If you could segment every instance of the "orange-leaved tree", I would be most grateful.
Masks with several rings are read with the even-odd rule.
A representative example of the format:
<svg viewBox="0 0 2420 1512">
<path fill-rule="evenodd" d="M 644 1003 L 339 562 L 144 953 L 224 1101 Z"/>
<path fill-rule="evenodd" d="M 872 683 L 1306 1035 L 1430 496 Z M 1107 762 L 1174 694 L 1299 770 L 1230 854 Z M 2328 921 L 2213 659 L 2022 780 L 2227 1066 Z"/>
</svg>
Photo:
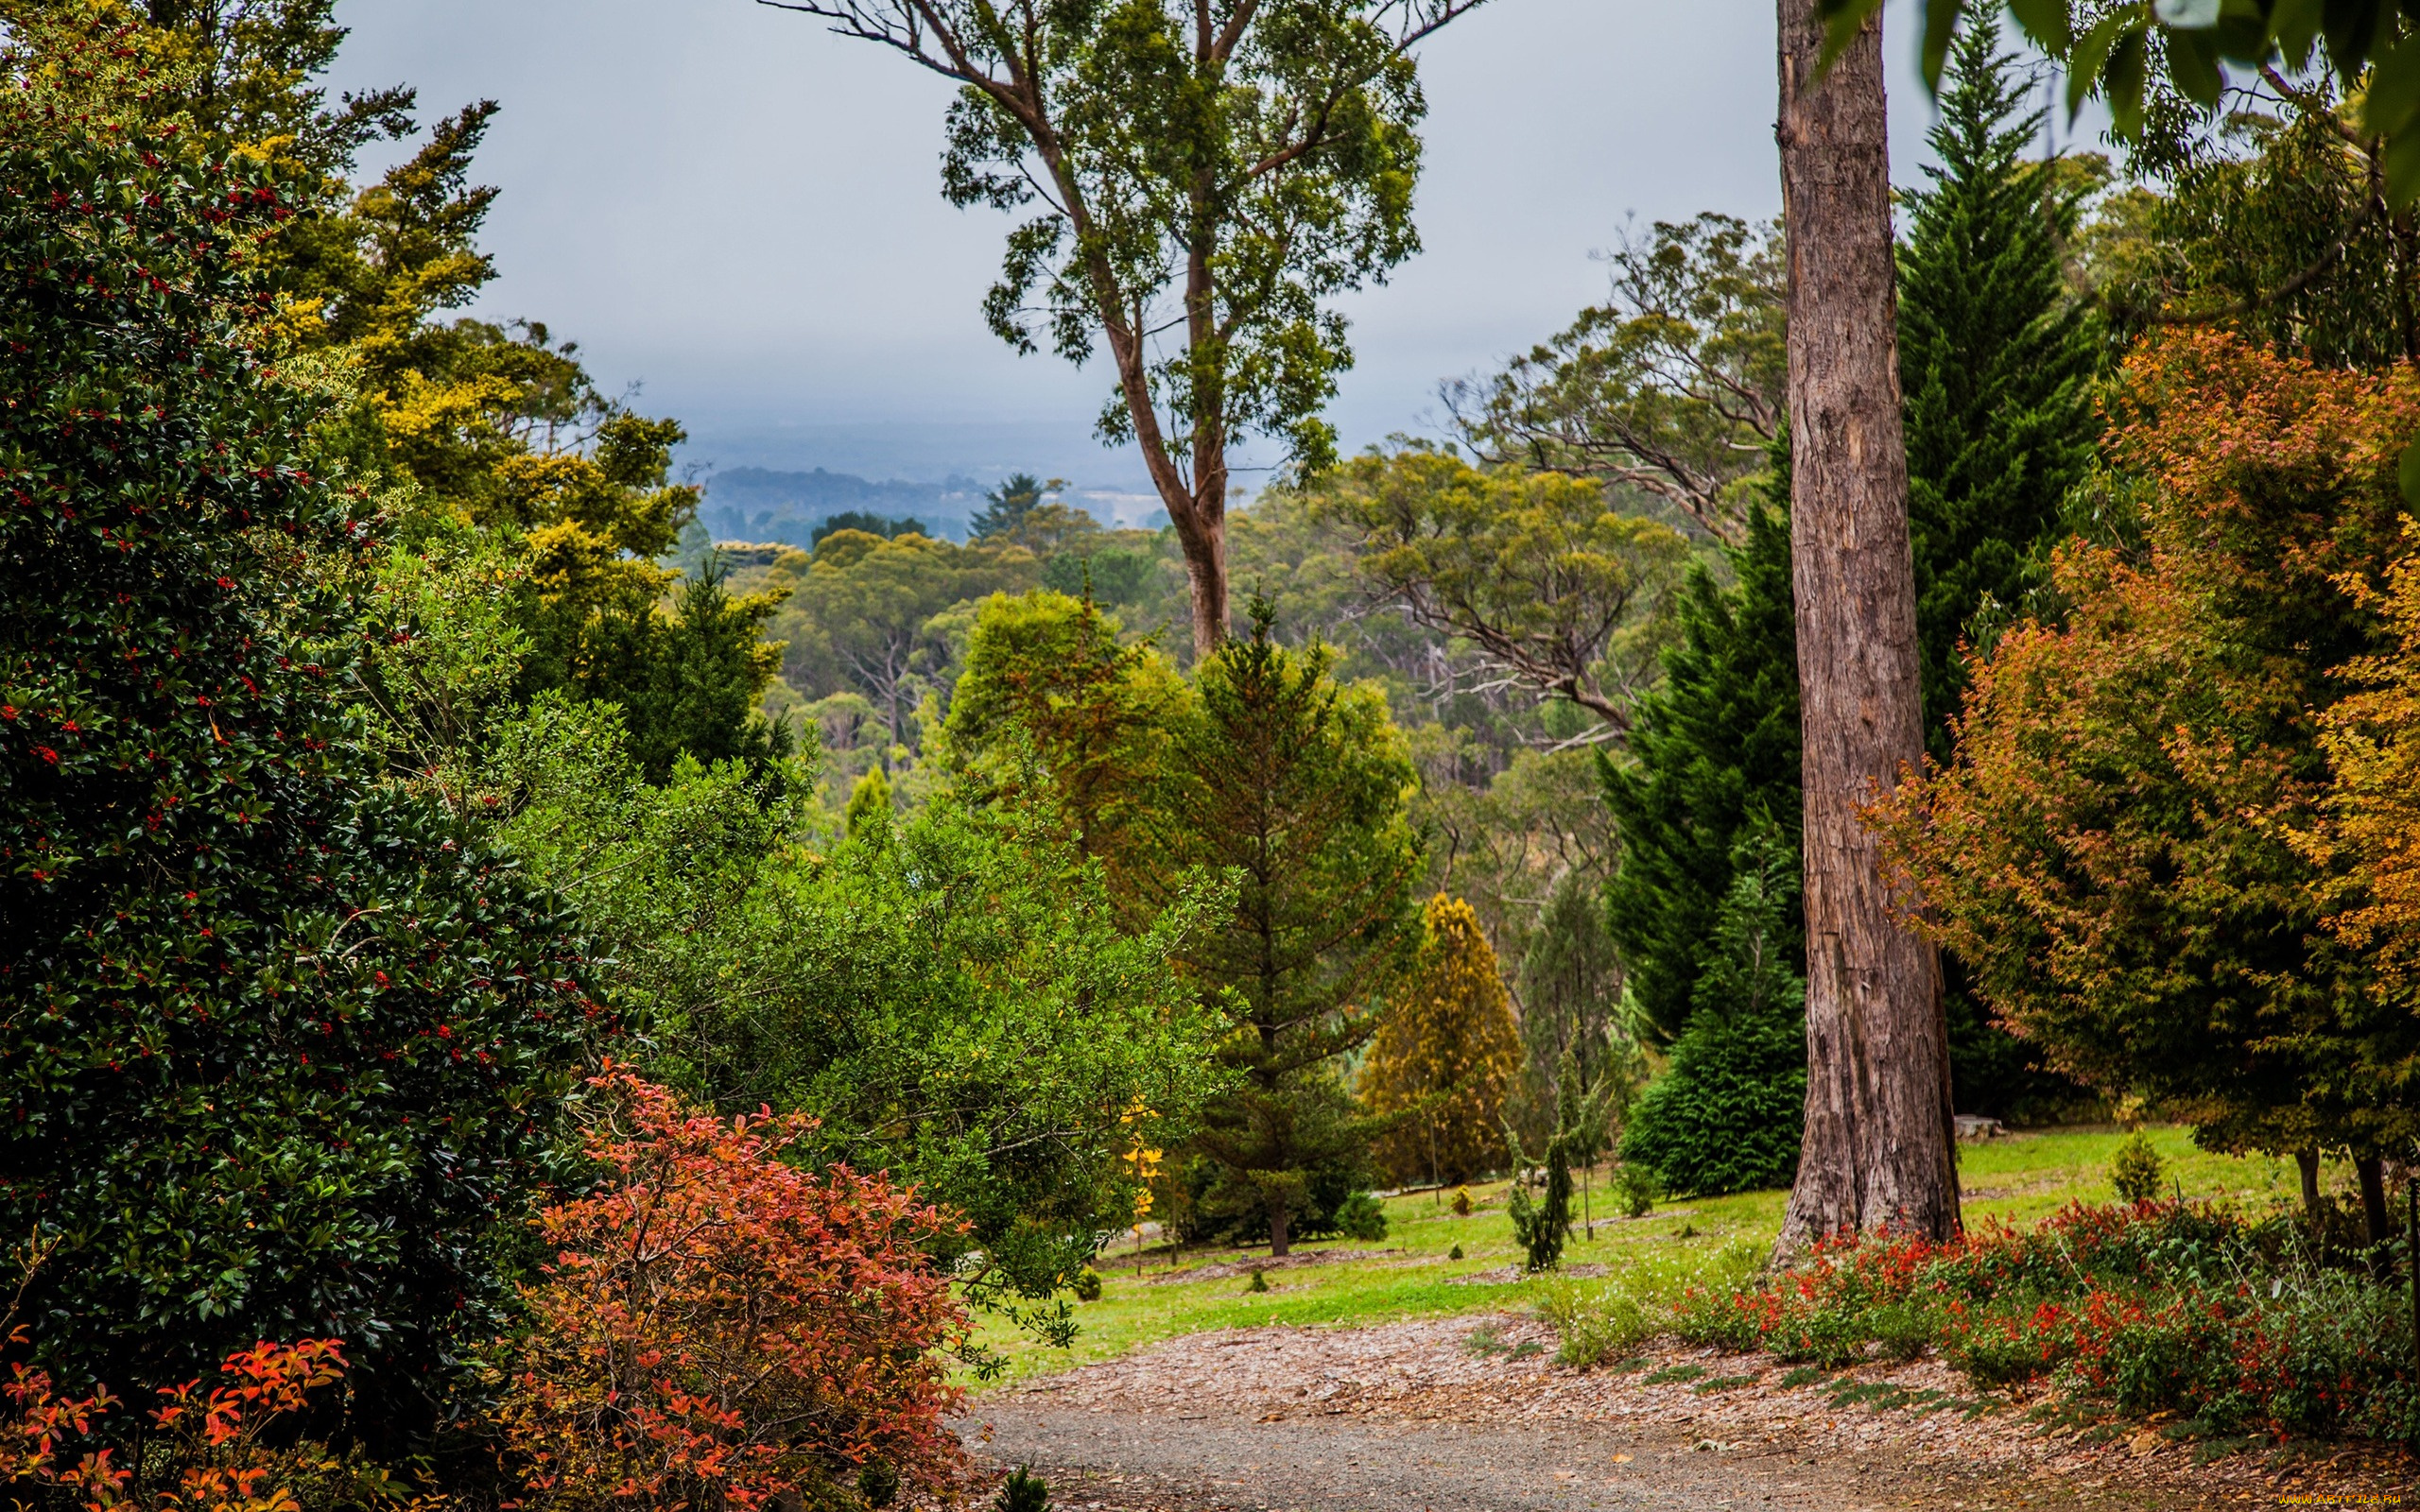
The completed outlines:
<svg viewBox="0 0 2420 1512">
<path fill-rule="evenodd" d="M 1465 1181 L 1507 1162 L 1501 1121 L 1504 1099 L 1520 1064 L 1520 1041 L 1496 957 L 1470 903 L 1440 893 L 1426 904 L 1418 968 L 1392 999 L 1360 1075 L 1360 1091 L 1374 1112 L 1402 1116 L 1379 1140 L 1378 1155 L 1388 1176 L 1398 1182 L 1426 1178 L 1437 1184 Z"/>
<path fill-rule="evenodd" d="M 2330 792 L 2321 723 L 2350 689 L 2344 671 L 2385 647 L 2376 586 L 2406 549 L 2396 462 L 2420 421 L 2420 374 L 2369 376 L 2263 352 L 2217 334 L 2149 342 L 2131 358 L 2114 407 L 2114 497 L 2139 511 L 2139 526 L 2108 542 L 2071 541 L 2052 567 L 2065 623 L 2021 625 L 1974 667 L 1953 762 L 1876 808 L 1906 905 L 1971 968 L 1989 1005 L 2066 1068 L 2112 1091 L 2139 1091 L 2185 1112 L 2212 1147 L 2345 1151 L 2361 1161 L 2373 1226 L 2383 1224 L 2376 1160 L 2414 1129 L 2412 1085 L 2391 1074 L 2420 1038 L 2420 1020 L 2379 1004 L 2369 955 L 2323 925 L 2343 893 L 2343 864 L 2310 843 Z"/>
<path fill-rule="evenodd" d="M 815 1505 L 848 1494 L 945 1493 L 962 1483 L 966 1462 L 942 1422 L 960 1395 L 947 1381 L 943 1354 L 965 1341 L 967 1316 L 919 1246 L 953 1222 L 908 1192 L 838 1165 L 814 1174 L 784 1159 L 816 1125 L 803 1115 L 719 1118 L 688 1106 L 667 1090 L 611 1065 L 589 1083 L 584 1146 L 602 1175 L 591 1194 L 546 1209 L 537 1222 L 556 1259 L 524 1296 L 533 1323 L 508 1384 L 500 1418 L 541 1504 L 569 1508 L 614 1505 L 754 1509 L 779 1498 Z"/>
</svg>

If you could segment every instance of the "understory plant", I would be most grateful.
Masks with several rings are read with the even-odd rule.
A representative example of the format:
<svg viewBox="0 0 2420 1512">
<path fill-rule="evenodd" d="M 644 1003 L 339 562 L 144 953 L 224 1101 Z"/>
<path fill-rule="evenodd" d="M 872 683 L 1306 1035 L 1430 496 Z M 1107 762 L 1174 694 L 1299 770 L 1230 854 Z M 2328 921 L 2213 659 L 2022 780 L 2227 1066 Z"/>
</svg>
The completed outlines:
<svg viewBox="0 0 2420 1512">
<path fill-rule="evenodd" d="M 949 1494 L 963 1487 L 964 1454 L 942 1423 L 959 1400 L 942 1355 L 965 1342 L 966 1314 L 922 1246 L 953 1221 L 882 1178 L 859 1177 L 841 1164 L 812 1174 L 784 1157 L 814 1132 L 803 1115 L 718 1118 L 685 1106 L 667 1090 L 611 1067 L 593 1081 L 586 1150 L 601 1173 L 596 1192 L 545 1210 L 539 1224 L 556 1258 L 524 1297 L 532 1324 L 509 1382 L 500 1418 L 508 1440 L 528 1466 L 533 1506 L 572 1509 L 637 1504 L 757 1508 L 778 1501 L 815 1509 Z"/>
<path fill-rule="evenodd" d="M 2207 1431 L 2360 1436 L 2420 1444 L 2420 1383 L 2406 1297 L 2359 1272 L 2326 1265 L 2287 1218 L 2257 1221 L 2205 1204 L 2149 1201 L 2104 1207 L 2072 1205 L 2032 1229 L 1993 1225 L 1949 1242 L 1848 1234 L 1820 1243 L 1801 1267 L 1723 1295 L 1709 1288 L 1685 1298 L 1676 1314 L 1683 1336 L 1727 1347 L 1767 1349 L 1783 1359 L 1837 1367 L 1880 1353 L 1907 1358 L 1932 1348 L 1979 1387 L 2036 1382 L 2130 1414 L 2173 1413 Z"/>
</svg>

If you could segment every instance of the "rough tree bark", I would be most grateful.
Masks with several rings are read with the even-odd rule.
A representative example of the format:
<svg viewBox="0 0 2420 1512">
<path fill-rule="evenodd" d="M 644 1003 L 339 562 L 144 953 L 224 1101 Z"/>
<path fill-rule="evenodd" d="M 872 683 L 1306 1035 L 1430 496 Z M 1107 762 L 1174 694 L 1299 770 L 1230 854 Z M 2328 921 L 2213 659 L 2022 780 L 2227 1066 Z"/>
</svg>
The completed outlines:
<svg viewBox="0 0 2420 1512">
<path fill-rule="evenodd" d="M 1813 0 L 1779 0 L 1780 146 L 1788 262 L 1788 401 L 1792 444 L 1792 548 L 1804 736 L 1804 838 L 1808 1076 L 1802 1159 L 1775 1256 L 1786 1259 L 1814 1238 L 1842 1230 L 1884 1228 L 1947 1238 L 1960 1225 L 1945 1026 L 1936 949 L 1890 919 L 1876 844 L 1858 812 L 1876 784 L 1887 789 L 1924 751 L 1907 475 L 1895 341 L 1895 280 L 1879 16 L 1823 72 L 1819 72 L 1824 31 Z"/>
</svg>

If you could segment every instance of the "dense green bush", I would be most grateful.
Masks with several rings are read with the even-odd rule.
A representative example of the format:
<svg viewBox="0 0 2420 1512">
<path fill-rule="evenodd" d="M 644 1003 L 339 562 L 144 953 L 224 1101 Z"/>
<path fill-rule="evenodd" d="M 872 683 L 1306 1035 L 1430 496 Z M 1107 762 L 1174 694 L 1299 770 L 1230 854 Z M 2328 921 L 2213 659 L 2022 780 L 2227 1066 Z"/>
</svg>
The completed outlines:
<svg viewBox="0 0 2420 1512">
<path fill-rule="evenodd" d="M 1371 1193 L 1364 1191 L 1353 1193 L 1336 1213 L 1337 1229 L 1342 1237 L 1361 1242 L 1375 1243 L 1386 1238 L 1389 1228 L 1389 1222 L 1381 1205 Z"/>
<path fill-rule="evenodd" d="M 1806 1077 L 1802 980 L 1790 965 L 1784 946 L 1796 893 L 1797 853 L 1769 826 L 1743 842 L 1735 857 L 1735 875 L 1713 935 L 1719 951 L 1694 984 L 1698 1008 L 1672 1049 L 1668 1070 L 1641 1094 L 1625 1132 L 1621 1149 L 1623 1163 L 1651 1168 L 1667 1191 L 1686 1196 L 1788 1185 L 1795 1171 L 1802 1130 Z"/>
<path fill-rule="evenodd" d="M 303 396 L 266 373 L 254 344 L 256 238 L 287 214 L 275 189 L 240 167 L 202 167 L 80 133 L 73 146 L 31 145 L 12 129 L 0 139 L 0 253 L 10 293 L 0 320 L 0 1229 L 58 1242 L 24 1301 L 36 1353 L 69 1382 L 103 1379 L 123 1396 L 207 1372 L 229 1351 L 263 1339 L 342 1338 L 372 1420 L 394 1429 L 424 1418 L 465 1342 L 495 1334 L 505 1294 L 494 1258 L 548 1147 L 550 1108 L 594 1013 L 564 924 L 518 875 L 431 805 L 380 785 L 347 714 L 347 670 L 361 642 L 349 593 L 376 541 L 364 499 L 316 476 Z"/>
</svg>

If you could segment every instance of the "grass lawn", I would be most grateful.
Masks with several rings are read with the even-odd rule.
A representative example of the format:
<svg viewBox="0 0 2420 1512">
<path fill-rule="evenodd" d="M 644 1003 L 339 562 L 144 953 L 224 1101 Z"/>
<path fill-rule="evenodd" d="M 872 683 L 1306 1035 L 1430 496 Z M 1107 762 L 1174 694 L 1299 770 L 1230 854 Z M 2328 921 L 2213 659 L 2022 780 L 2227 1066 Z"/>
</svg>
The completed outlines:
<svg viewBox="0 0 2420 1512">
<path fill-rule="evenodd" d="M 1114 1246 L 1099 1264 L 1104 1285 L 1100 1301 L 1076 1306 L 1082 1331 L 1071 1349 L 1050 1349 L 987 1319 L 980 1341 L 1009 1357 L 1009 1379 L 1063 1370 L 1179 1334 L 1235 1327 L 1361 1323 L 1532 1306 L 1548 1280 L 1488 1277 L 1520 1263 L 1504 1209 L 1504 1183 L 1473 1185 L 1474 1211 L 1465 1218 L 1451 1211 L 1449 1193 L 1388 1198 L 1389 1237 L 1378 1245 L 1319 1242 L 1297 1246 L 1296 1253 L 1322 1252 L 1322 1262 L 1269 1270 L 1267 1294 L 1248 1292 L 1250 1277 L 1215 1269 L 1267 1257 L 1267 1248 L 1187 1250 L 1173 1270 L 1166 1248 L 1146 1250 L 1139 1280 L 1132 1253 Z M 1649 1269 L 1669 1279 L 1709 1263 L 1728 1247 L 1735 1267 L 1747 1248 L 1761 1254 L 1777 1233 L 1787 1194 L 1767 1192 L 1663 1203 L 1642 1220 L 1608 1219 L 1614 1209 L 1601 1180 L 1596 1182 L 1594 1238 L 1576 1230 L 1564 1257 L 1566 1269 L 1601 1266 L 1611 1278 Z M 2028 1226 L 2071 1201 L 2113 1201 L 2106 1168 L 2123 1135 L 2103 1129 L 2022 1133 L 1960 1146 L 1964 1211 L 1970 1226 L 1993 1218 Z M 2149 1130 L 2173 1181 L 2187 1198 L 2223 1200 L 2255 1211 L 2296 1197 L 2297 1180 L 2291 1160 L 2213 1156 L 2195 1150 L 2184 1127 Z M 2350 1168 L 2330 1165 L 2322 1177 L 2332 1191 L 2350 1190 Z"/>
</svg>

